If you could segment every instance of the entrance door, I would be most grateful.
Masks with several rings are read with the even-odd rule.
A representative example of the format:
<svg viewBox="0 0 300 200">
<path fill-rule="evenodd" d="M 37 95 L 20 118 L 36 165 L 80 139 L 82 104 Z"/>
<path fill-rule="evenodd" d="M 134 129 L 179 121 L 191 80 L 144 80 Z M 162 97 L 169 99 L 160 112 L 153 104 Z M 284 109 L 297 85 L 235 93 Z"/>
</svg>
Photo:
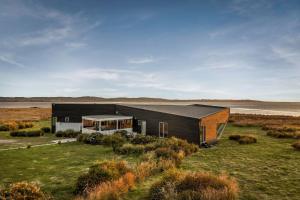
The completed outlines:
<svg viewBox="0 0 300 200">
<path fill-rule="evenodd" d="M 167 137 L 168 135 L 168 123 L 164 122 L 159 122 L 159 137 Z"/>
<path fill-rule="evenodd" d="M 142 134 L 146 135 L 146 121 L 144 120 L 138 120 L 138 124 L 139 128 L 138 132 Z"/>
</svg>

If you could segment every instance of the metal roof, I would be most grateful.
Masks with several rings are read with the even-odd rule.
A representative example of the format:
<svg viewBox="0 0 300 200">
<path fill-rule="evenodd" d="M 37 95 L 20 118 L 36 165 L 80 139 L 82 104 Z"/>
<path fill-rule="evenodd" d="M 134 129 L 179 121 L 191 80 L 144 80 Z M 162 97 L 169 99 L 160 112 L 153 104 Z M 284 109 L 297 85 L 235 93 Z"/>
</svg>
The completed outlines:
<svg viewBox="0 0 300 200">
<path fill-rule="evenodd" d="M 82 116 L 82 118 L 90 120 L 116 120 L 127 119 L 131 119 L 134 117 L 130 116 L 114 115 L 90 115 L 86 116 Z"/>
<path fill-rule="evenodd" d="M 158 112 L 171 114 L 181 116 L 199 119 L 207 116 L 221 111 L 227 108 L 224 107 L 212 106 L 196 104 L 192 105 L 141 105 L 123 104 L 123 105 L 128 107 L 146 110 Z"/>
</svg>

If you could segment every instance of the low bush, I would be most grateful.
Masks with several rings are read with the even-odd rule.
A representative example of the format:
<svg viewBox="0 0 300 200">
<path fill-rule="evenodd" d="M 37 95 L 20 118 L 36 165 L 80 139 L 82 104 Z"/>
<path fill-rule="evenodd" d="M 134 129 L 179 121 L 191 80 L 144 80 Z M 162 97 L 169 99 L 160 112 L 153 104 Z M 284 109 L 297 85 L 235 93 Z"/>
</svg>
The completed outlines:
<svg viewBox="0 0 300 200">
<path fill-rule="evenodd" d="M 156 144 L 157 147 L 163 147 L 171 149 L 178 153 L 178 152 L 183 151 L 185 154 L 187 156 L 198 151 L 199 149 L 199 147 L 197 145 L 189 143 L 185 140 L 180 139 L 173 137 L 169 138 L 168 138 L 157 141 Z"/>
<path fill-rule="evenodd" d="M 257 141 L 257 140 L 254 136 L 246 135 L 230 135 L 229 138 L 229 140 L 234 140 L 238 142 L 240 143 L 238 144 L 247 144 L 256 143 Z"/>
<path fill-rule="evenodd" d="M 12 200 L 44 200 L 51 199 L 49 195 L 47 195 L 42 191 L 38 185 L 34 183 L 24 182 L 18 182 L 12 184 L 7 188 L 2 190 L 2 192 L 0 189 L 0 199 L 7 200 L 11 199 Z"/>
<path fill-rule="evenodd" d="M 244 122 L 235 122 L 231 124 L 236 127 L 252 127 L 259 126 L 259 124 L 256 124 Z"/>
<path fill-rule="evenodd" d="M 300 139 L 300 135 L 299 133 L 289 132 L 283 132 L 279 131 L 269 130 L 268 132 L 267 130 L 267 135 L 272 137 L 279 138 L 291 138 Z"/>
<path fill-rule="evenodd" d="M 111 135 L 104 135 L 102 139 L 102 144 L 104 145 L 113 147 L 113 151 L 114 150 L 118 147 L 122 146 L 126 141 L 126 139 L 119 134 L 113 134 Z"/>
<path fill-rule="evenodd" d="M 296 128 L 286 127 L 276 127 L 268 126 L 264 126 L 263 125 L 262 130 L 267 131 L 283 132 L 294 133 L 298 130 Z"/>
<path fill-rule="evenodd" d="M 0 131 L 9 131 L 9 126 L 6 124 L 1 124 L 0 127 Z"/>
<path fill-rule="evenodd" d="M 117 147 L 116 146 L 115 152 L 123 155 L 134 154 L 141 154 L 145 152 L 145 147 L 142 145 L 125 144 L 124 145 Z"/>
<path fill-rule="evenodd" d="M 77 141 L 79 142 L 88 143 L 88 137 L 92 135 L 90 134 L 79 134 L 77 137 Z"/>
<path fill-rule="evenodd" d="M 34 130 L 36 131 L 14 131 L 10 132 L 10 136 L 15 137 L 38 137 L 43 135 L 43 132 L 39 130 Z"/>
<path fill-rule="evenodd" d="M 122 198 L 129 190 L 135 186 L 135 176 L 132 172 L 128 172 L 117 180 L 105 182 L 97 186 L 91 191 L 90 191 L 85 199 L 88 200 L 96 200 L 94 199 L 103 200 L 117 200 L 122 199 Z"/>
<path fill-rule="evenodd" d="M 134 144 L 146 144 L 151 143 L 157 141 L 158 138 L 153 136 L 147 135 L 137 134 L 133 139 L 132 137 L 131 143 Z"/>
<path fill-rule="evenodd" d="M 75 131 L 71 129 L 69 129 L 65 131 L 60 131 L 56 132 L 55 136 L 58 137 L 72 138 L 76 138 L 80 133 L 80 132 Z"/>
<path fill-rule="evenodd" d="M 90 167 L 88 173 L 81 175 L 78 179 L 75 188 L 75 194 L 85 194 L 90 190 L 96 186 L 107 181 L 115 180 L 126 174 L 126 173 L 131 171 L 130 169 L 124 161 L 118 161 L 120 162 L 112 161 L 104 161 L 104 162 L 94 165 Z"/>
<path fill-rule="evenodd" d="M 295 149 L 300 151 L 300 140 L 292 144 L 292 147 Z"/>
<path fill-rule="evenodd" d="M 33 123 L 29 122 L 17 122 L 18 129 L 32 128 L 34 126 Z"/>
<path fill-rule="evenodd" d="M 157 163 L 156 161 L 145 161 L 147 162 L 142 162 L 138 165 L 136 166 L 135 171 L 136 178 L 138 182 L 144 181 L 145 179 L 146 178 L 159 172 L 158 170 Z"/>
<path fill-rule="evenodd" d="M 178 166 L 180 165 L 182 160 L 183 160 L 185 155 L 183 151 L 179 151 L 178 153 L 171 149 L 164 147 L 160 147 L 162 148 L 159 148 L 155 150 L 155 154 L 157 158 L 161 158 L 165 160 L 167 159 L 170 160 L 174 161 L 175 165 Z"/>
<path fill-rule="evenodd" d="M 51 131 L 50 127 L 42 127 L 41 130 L 42 131 L 45 133 L 50 133 Z"/>
<path fill-rule="evenodd" d="M 239 135 L 230 135 L 229 138 L 229 140 L 234 140 L 238 141 L 239 140 L 241 136 Z"/>
<path fill-rule="evenodd" d="M 148 199 L 155 200 L 159 199 L 162 200 L 167 200 L 171 199 L 178 200 L 186 199 L 197 200 L 233 200 L 238 199 L 238 186 L 235 180 L 233 180 L 226 176 L 215 176 L 210 174 L 202 173 L 191 173 L 185 174 L 177 171 L 173 171 L 164 176 L 162 180 L 154 184 L 150 189 L 150 193 Z"/>
<path fill-rule="evenodd" d="M 255 137 L 251 136 L 241 136 L 239 140 L 238 139 L 239 144 L 250 144 L 258 142 L 257 141 L 257 139 Z"/>
</svg>

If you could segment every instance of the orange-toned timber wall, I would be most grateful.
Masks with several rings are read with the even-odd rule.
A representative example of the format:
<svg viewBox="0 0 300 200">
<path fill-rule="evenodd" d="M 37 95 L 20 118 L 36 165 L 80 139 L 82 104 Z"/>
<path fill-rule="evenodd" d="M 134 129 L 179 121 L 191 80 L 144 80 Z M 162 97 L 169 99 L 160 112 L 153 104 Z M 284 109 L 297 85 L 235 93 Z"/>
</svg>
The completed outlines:
<svg viewBox="0 0 300 200">
<path fill-rule="evenodd" d="M 212 115 L 210 115 L 199 120 L 200 127 L 203 126 L 207 127 L 206 128 L 206 142 L 209 143 L 216 140 L 217 138 L 217 124 L 221 123 L 225 123 L 228 121 L 230 113 L 230 109 L 229 108 L 225 108 L 224 110 L 219 112 Z"/>
</svg>

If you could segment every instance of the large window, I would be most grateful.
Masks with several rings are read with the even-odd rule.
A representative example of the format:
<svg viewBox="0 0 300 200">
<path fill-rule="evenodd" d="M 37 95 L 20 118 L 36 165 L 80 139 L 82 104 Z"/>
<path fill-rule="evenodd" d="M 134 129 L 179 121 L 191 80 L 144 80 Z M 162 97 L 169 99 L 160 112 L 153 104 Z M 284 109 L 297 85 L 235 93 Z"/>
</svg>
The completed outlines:
<svg viewBox="0 0 300 200">
<path fill-rule="evenodd" d="M 116 130 L 117 128 L 117 121 L 115 120 L 110 120 L 108 121 L 102 121 L 101 124 L 101 131 L 112 130 Z"/>
<path fill-rule="evenodd" d="M 97 122 L 95 121 L 83 119 L 83 128 L 85 128 L 93 130 L 98 130 L 98 126 L 99 126 Z"/>
<path fill-rule="evenodd" d="M 132 128 L 132 120 L 130 119 L 127 119 L 123 120 L 119 120 L 118 123 L 118 129 L 121 129 Z"/>
</svg>

